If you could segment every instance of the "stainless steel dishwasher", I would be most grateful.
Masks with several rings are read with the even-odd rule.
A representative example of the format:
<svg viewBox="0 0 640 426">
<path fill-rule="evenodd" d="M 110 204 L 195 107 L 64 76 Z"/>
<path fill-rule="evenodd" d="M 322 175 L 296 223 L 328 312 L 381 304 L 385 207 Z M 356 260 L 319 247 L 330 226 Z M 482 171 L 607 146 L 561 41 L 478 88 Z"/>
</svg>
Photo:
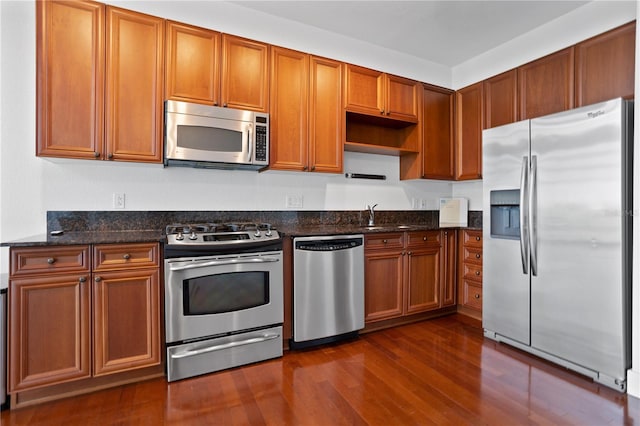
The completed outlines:
<svg viewBox="0 0 640 426">
<path fill-rule="evenodd" d="M 293 239 L 294 251 L 293 265 L 294 269 L 293 292 L 293 337 L 290 342 L 290 347 L 294 349 L 355 337 L 364 326 L 364 235 L 350 235 L 298 237 Z"/>
</svg>

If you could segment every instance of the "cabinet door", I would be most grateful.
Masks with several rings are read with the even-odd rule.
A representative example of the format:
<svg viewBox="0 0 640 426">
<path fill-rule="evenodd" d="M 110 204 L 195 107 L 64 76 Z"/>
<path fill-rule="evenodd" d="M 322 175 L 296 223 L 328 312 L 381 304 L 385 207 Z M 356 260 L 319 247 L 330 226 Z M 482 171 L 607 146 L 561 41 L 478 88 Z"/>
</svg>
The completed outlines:
<svg viewBox="0 0 640 426">
<path fill-rule="evenodd" d="M 576 47 L 575 67 L 576 77 L 576 106 L 583 106 L 620 97 L 633 98 L 635 85 L 635 52 L 636 26 L 633 22 L 580 43 Z"/>
<path fill-rule="evenodd" d="M 160 354 L 161 343 L 160 339 L 159 290 L 159 276 L 158 269 L 148 269 L 144 270 L 104 272 L 94 275 L 93 291 L 94 377 L 159 364 L 161 359 Z"/>
<path fill-rule="evenodd" d="M 482 154 L 482 134 L 483 112 L 482 108 L 483 94 L 483 84 L 480 82 L 459 90 L 456 93 L 456 180 L 462 180 L 477 179 L 481 178 Z"/>
<path fill-rule="evenodd" d="M 457 268 L 457 232 L 453 230 L 449 230 L 447 231 L 442 231 L 443 235 L 443 246 L 441 249 L 442 258 L 441 263 L 443 266 L 443 276 L 441 277 L 442 297 L 442 307 L 448 306 L 452 306 L 456 304 L 456 280 L 457 276 L 456 272 Z"/>
<path fill-rule="evenodd" d="M 384 74 L 378 71 L 349 64 L 345 64 L 345 76 L 344 97 L 345 107 L 348 111 L 370 115 L 384 115 Z"/>
<path fill-rule="evenodd" d="M 411 314 L 436 309 L 440 307 L 440 290 L 441 268 L 440 262 L 441 258 L 440 253 L 440 247 L 432 247 L 409 250 L 407 253 L 406 288 L 405 314 Z"/>
<path fill-rule="evenodd" d="M 418 109 L 419 91 L 421 87 L 418 82 L 404 78 L 392 75 L 386 75 L 385 84 L 385 108 L 384 113 L 387 117 L 404 121 L 418 123 Z"/>
<path fill-rule="evenodd" d="M 37 122 L 37 155 L 74 158 L 98 158 L 102 150 L 104 133 L 104 5 L 87 2 L 67 2 L 39 1 L 35 3 L 37 22 L 36 94 Z"/>
<path fill-rule="evenodd" d="M 422 117 L 423 135 L 423 177 L 431 179 L 441 179 L 454 180 L 454 169 L 453 108 L 454 104 L 453 91 L 429 86 L 425 86 L 423 94 L 423 113 Z"/>
<path fill-rule="evenodd" d="M 163 71 L 164 20 L 155 17 L 112 7 L 107 7 L 107 33 L 106 126 L 106 158 L 115 160 L 162 163 Z"/>
<path fill-rule="evenodd" d="M 574 104 L 574 48 L 570 47 L 537 60 L 518 68 L 518 77 L 521 119 L 529 119 L 571 109 Z"/>
<path fill-rule="evenodd" d="M 90 295 L 88 274 L 79 273 L 59 276 L 15 279 L 10 280 L 9 302 L 9 390 L 13 392 L 90 377 L 91 370 L 90 357 Z"/>
<path fill-rule="evenodd" d="M 310 57 L 310 64 L 309 130 L 309 166 L 312 171 L 319 172 L 342 173 L 343 169 L 343 143 L 345 139 L 344 112 L 341 99 L 342 91 L 342 63 L 327 59 L 316 57 Z"/>
<path fill-rule="evenodd" d="M 240 109 L 244 109 L 262 112 L 268 112 L 269 103 L 268 48 L 266 44 L 229 35 L 223 33 L 222 40 L 222 55 L 221 106 Z"/>
<path fill-rule="evenodd" d="M 382 251 L 365 254 L 365 322 L 370 322 L 402 316 L 403 311 L 403 258 L 404 256 L 402 251 Z"/>
<path fill-rule="evenodd" d="M 484 81 L 484 128 L 490 128 L 518 121 L 517 102 L 517 70 L 513 69 Z"/>
<path fill-rule="evenodd" d="M 176 22 L 167 21 L 166 62 L 165 91 L 166 99 L 214 105 L 218 105 L 220 82 L 219 78 L 220 66 L 220 33 L 213 31 Z"/>
<path fill-rule="evenodd" d="M 273 46 L 271 50 L 271 71 L 270 132 L 271 141 L 270 162 L 270 168 L 274 169 L 303 171 L 308 169 L 308 102 L 309 80 L 309 56 L 303 53 Z"/>
</svg>

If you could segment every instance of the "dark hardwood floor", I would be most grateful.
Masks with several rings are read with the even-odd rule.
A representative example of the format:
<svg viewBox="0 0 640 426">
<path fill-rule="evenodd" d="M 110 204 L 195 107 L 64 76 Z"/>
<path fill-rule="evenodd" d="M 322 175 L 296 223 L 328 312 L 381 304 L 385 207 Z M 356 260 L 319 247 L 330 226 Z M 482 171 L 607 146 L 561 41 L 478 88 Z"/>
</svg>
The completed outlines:
<svg viewBox="0 0 640 426">
<path fill-rule="evenodd" d="M 162 378 L 26 408 L 2 412 L 1 425 L 259 425 L 263 424 L 282 425 L 467 425 L 571 424 L 576 425 L 640 425 L 640 400 L 593 383 L 588 379 L 511 348 L 483 338 L 479 322 L 455 315 L 363 335 L 357 340 L 308 350 L 287 352 L 282 358 L 167 384 Z"/>
</svg>

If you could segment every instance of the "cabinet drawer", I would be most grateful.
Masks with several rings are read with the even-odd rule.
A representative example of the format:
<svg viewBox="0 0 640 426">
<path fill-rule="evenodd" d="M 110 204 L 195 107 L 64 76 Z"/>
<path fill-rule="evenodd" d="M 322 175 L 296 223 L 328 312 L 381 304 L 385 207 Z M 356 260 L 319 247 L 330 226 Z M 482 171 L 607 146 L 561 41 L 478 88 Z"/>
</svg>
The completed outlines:
<svg viewBox="0 0 640 426">
<path fill-rule="evenodd" d="M 476 283 L 470 281 L 464 280 L 463 283 L 463 305 L 473 309 L 482 310 L 482 286 Z"/>
<path fill-rule="evenodd" d="M 403 233 L 381 233 L 377 234 L 369 234 L 365 236 L 365 249 L 374 249 L 403 248 L 404 246 Z"/>
<path fill-rule="evenodd" d="M 159 244 L 155 243 L 142 243 L 138 244 L 94 245 L 94 271 L 103 271 L 124 268 L 129 269 L 133 267 L 157 267 L 159 264 Z"/>
<path fill-rule="evenodd" d="M 482 248 L 482 231 L 478 230 L 463 230 L 463 246 L 477 247 Z"/>
<path fill-rule="evenodd" d="M 463 247 L 463 261 L 469 263 L 473 264 L 482 265 L 482 249 L 474 247 Z"/>
<path fill-rule="evenodd" d="M 440 238 L 440 231 L 416 231 L 412 232 L 408 232 L 407 235 L 408 236 L 407 247 L 410 247 L 423 245 L 436 246 L 440 246 L 441 243 Z"/>
<path fill-rule="evenodd" d="M 10 273 L 12 277 L 32 274 L 74 272 L 88 272 L 90 268 L 90 255 L 89 246 L 49 246 L 47 247 L 11 248 L 10 252 L 11 262 L 11 269 Z"/>
<path fill-rule="evenodd" d="M 482 282 L 482 267 L 478 265 L 473 264 L 464 262 L 463 265 L 463 275 L 464 279 L 474 280 L 475 281 Z"/>
</svg>

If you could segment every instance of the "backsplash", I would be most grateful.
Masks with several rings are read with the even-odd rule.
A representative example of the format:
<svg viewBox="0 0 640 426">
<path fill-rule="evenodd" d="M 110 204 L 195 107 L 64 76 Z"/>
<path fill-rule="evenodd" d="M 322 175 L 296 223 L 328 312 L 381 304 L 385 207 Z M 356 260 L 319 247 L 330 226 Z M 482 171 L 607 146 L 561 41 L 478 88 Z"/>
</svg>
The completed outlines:
<svg viewBox="0 0 640 426">
<path fill-rule="evenodd" d="M 350 211 L 123 211 L 47 211 L 47 232 L 58 230 L 69 232 L 129 231 L 140 230 L 164 230 L 165 226 L 174 223 L 197 223 L 252 222 L 269 223 L 275 226 L 300 225 L 316 226 L 321 225 L 343 225 L 347 226 L 366 225 L 368 218 L 367 211 Z M 429 210 L 387 211 L 376 211 L 376 224 L 405 224 L 428 225 L 434 228 L 438 227 L 438 211 Z M 482 211 L 469 211 L 468 228 L 482 228 Z"/>
</svg>

